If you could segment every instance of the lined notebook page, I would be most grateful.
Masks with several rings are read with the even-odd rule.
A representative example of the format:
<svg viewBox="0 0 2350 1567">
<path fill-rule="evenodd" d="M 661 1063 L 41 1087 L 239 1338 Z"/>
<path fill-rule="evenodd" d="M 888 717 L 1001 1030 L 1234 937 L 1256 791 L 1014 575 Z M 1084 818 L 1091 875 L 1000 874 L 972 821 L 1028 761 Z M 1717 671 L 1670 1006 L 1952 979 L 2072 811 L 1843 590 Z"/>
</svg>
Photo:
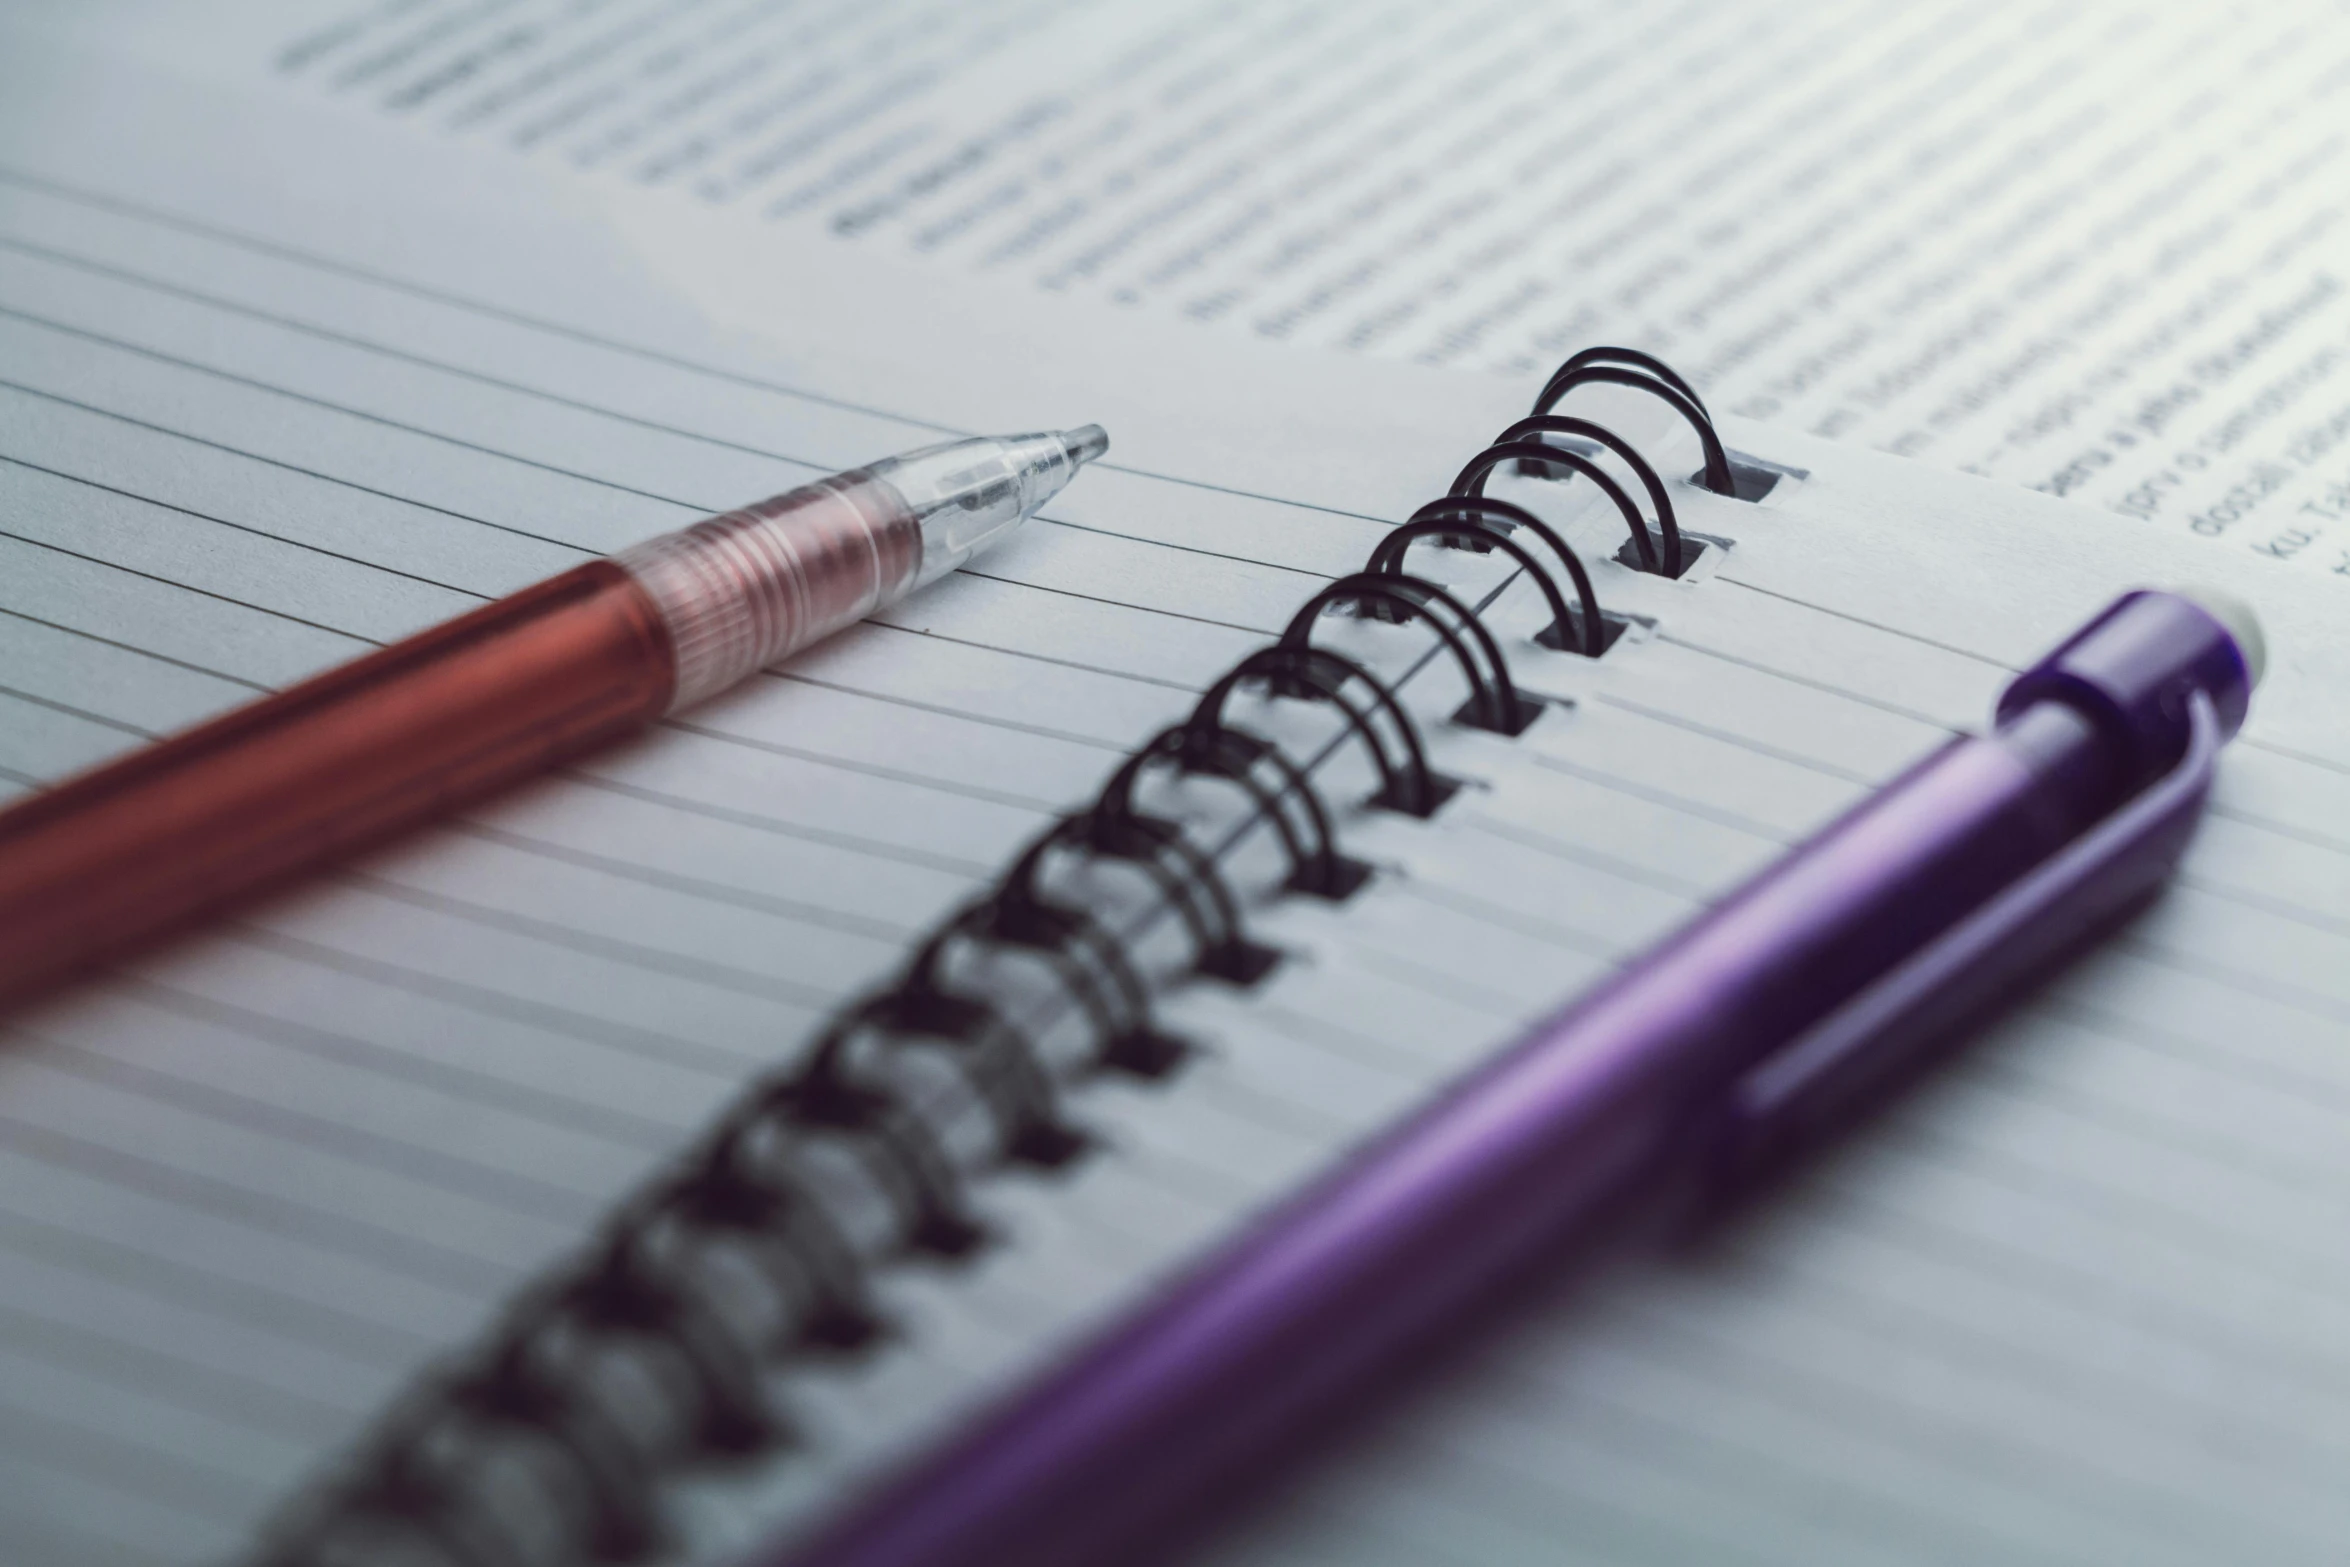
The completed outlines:
<svg viewBox="0 0 2350 1567">
<path fill-rule="evenodd" d="M 25 787 L 622 541 L 938 431 L 1101 415 L 1125 445 L 1012 546 L 894 614 L 650 737 L 9 1025 L 0 1075 L 0 1387 L 6 1545 L 28 1562 L 174 1560 L 225 1552 L 269 1502 L 766 1063 L 1213 676 L 1367 549 L 1522 401 L 1521 389 L 1234 361 L 1220 380 L 1143 332 L 1018 308 L 947 331 L 964 302 L 906 297 L 844 324 L 842 275 L 749 251 L 688 278 L 694 230 L 644 244 L 712 309 L 745 323 L 782 298 L 786 349 L 768 363 L 714 333 L 637 338 L 531 262 L 527 212 L 424 234 L 443 168 L 316 126 L 232 128 L 157 84 L 135 85 L 166 146 L 7 144 L 0 239 L 6 768 Z M 1493 1397 L 1466 1388 L 1332 1475 L 1239 1555 L 1276 1560 L 1736 1559 L 2207 1559 L 2225 1541 L 2262 1560 L 2315 1559 L 2343 1524 L 2321 1462 L 2347 1431 L 2328 1291 L 2344 912 L 2345 743 L 2324 706 L 2321 605 L 2265 586 L 2281 667 L 2177 895 L 2097 964 L 1704 1267 L 1635 1280 L 1496 1351 Z M 899 1346 L 790 1393 L 808 1444 L 760 1477 L 706 1482 L 689 1498 L 703 1555 L 809 1509 L 1378 1123 L 1982 710 L 2004 675 L 2126 581 L 2182 569 L 2177 551 L 2124 558 L 2122 525 L 1747 429 L 1741 443 L 1814 471 L 1775 508 L 1684 498 L 1689 527 L 1736 541 L 1703 580 L 1667 585 L 1595 563 L 1608 605 L 1654 617 L 1657 633 L 1595 667 L 1531 648 L 1523 593 L 1496 612 L 1529 687 L 1574 700 L 1513 745 L 1437 728 L 1439 765 L 1481 783 L 1429 826 L 1353 812 L 1342 831 L 1388 873 L 1344 910 L 1278 905 L 1257 926 L 1298 957 L 1258 1001 L 1185 991 L 1166 1017 L 1214 1050 L 1166 1088 L 1086 1099 L 1114 1147 L 1064 1180 L 1006 1179 L 988 1199 L 1010 1242 L 966 1269 L 894 1281 Z M 274 143 L 292 207 L 245 180 L 193 186 L 191 169 Z M 1613 547 L 1598 516 L 1556 508 L 1596 563 Z"/>
<path fill-rule="evenodd" d="M 752 1073 L 789 1055 L 826 1008 L 883 975 L 915 931 L 974 890 L 1021 841 L 1381 533 L 1373 518 L 1210 485 L 1099 471 L 1096 521 L 1044 523 L 939 591 L 655 736 L 140 965 L 117 983 L 8 1020 L 0 1115 L 7 1542 L 17 1561 L 178 1560 L 218 1554 L 438 1350 L 454 1346 Z M 589 312 L 557 325 L 324 257 L 344 213 L 312 226 L 258 190 L 280 227 L 220 228 L 256 186 L 188 194 L 168 156 L 113 165 L 80 144 L 15 136 L 0 206 L 0 333 L 5 333 L 5 768 L 27 788 L 630 539 L 939 433 L 941 426 L 747 377 L 736 363 L 616 347 Z M 1093 1222 L 1057 1251 L 1015 1229 L 1021 1257 L 1084 1267 L 1017 1319 L 1050 1328 L 1303 1167 L 1279 1103 L 1208 1112 L 1188 1187 L 1100 1173 Z M 899 1300 L 918 1400 L 856 1390 L 801 1472 L 826 1475 L 937 1409 L 954 1384 L 924 1385 L 943 1358 L 964 1381 L 1006 1368 L 984 1292 L 970 1313 Z M 412 230 L 397 187 L 447 194 L 430 167 L 343 175 L 389 230 Z M 512 263 L 515 245 L 491 222 L 444 226 L 426 249 Z M 201 164 L 234 171 L 280 133 L 182 138 Z M 1032 391 L 1005 388 L 992 422 L 1069 423 Z M 589 261 L 557 248 L 516 264 L 558 294 Z M 99 163 L 96 178 L 24 166 L 47 150 Z M 348 172 L 372 150 L 324 138 L 321 156 Z M 1273 535 L 1255 558 L 1217 544 Z M 905 361 L 942 374 L 947 346 Z M 169 94 L 130 84 L 157 116 Z"/>
</svg>

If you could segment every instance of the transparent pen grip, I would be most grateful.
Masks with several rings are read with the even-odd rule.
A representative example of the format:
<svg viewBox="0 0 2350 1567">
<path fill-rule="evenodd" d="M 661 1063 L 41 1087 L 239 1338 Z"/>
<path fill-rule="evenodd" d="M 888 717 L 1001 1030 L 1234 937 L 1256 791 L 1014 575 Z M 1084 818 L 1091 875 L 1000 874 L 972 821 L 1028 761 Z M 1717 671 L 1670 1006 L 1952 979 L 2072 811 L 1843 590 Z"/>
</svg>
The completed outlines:
<svg viewBox="0 0 2350 1567">
<path fill-rule="evenodd" d="M 644 542 L 614 557 L 652 600 L 670 637 L 676 669 L 671 713 L 693 705 L 791 653 L 861 619 L 911 589 L 921 568 L 924 538 L 917 519 L 894 486 L 865 470 L 854 470 Z"/>
</svg>

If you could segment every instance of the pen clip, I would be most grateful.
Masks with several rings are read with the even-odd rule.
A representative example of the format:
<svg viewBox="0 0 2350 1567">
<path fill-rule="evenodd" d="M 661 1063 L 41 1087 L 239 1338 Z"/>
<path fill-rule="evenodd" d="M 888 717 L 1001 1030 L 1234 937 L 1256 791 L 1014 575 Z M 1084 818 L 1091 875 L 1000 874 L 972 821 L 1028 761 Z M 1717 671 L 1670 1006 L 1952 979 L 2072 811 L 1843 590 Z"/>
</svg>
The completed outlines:
<svg viewBox="0 0 2350 1567">
<path fill-rule="evenodd" d="M 1743 1075 L 1730 1089 L 1714 1149 L 1715 1195 L 1731 1196 L 1810 1147 L 1860 1103 L 1891 1087 L 1964 1024 L 2009 996 L 2111 925 L 2162 884 L 2183 852 L 2210 788 L 2223 735 L 2209 696 L 2197 691 L 2190 698 L 2188 745 L 2176 765 L 2092 827 Z"/>
</svg>

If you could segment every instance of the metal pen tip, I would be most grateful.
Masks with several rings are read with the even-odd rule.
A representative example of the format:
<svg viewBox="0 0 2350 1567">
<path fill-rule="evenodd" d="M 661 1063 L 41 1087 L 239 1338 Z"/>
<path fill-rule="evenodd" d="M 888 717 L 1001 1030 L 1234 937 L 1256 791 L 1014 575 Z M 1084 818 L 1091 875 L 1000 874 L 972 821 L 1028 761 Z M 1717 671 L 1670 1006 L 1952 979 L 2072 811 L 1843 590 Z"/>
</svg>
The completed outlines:
<svg viewBox="0 0 2350 1567">
<path fill-rule="evenodd" d="M 1088 425 L 1061 432 L 1059 438 L 1065 446 L 1074 465 L 1081 466 L 1102 456 L 1109 447 L 1109 437 L 1103 427 L 1097 424 Z"/>
</svg>

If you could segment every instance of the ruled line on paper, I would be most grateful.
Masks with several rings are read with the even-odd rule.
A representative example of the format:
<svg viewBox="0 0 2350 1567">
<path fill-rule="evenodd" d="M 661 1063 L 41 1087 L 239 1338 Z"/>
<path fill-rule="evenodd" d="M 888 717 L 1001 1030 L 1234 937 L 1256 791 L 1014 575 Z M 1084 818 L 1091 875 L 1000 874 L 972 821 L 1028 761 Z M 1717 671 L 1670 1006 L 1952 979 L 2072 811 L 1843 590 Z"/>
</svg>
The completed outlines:
<svg viewBox="0 0 2350 1567">
<path fill-rule="evenodd" d="M 360 281 L 486 319 L 499 321 L 738 386 L 949 437 L 980 433 L 879 409 L 818 391 L 602 334 L 567 322 L 531 315 L 295 246 L 236 231 L 158 207 L 0 164 L 0 180 L 54 195 L 62 200 L 220 242 L 247 251 Z M 1388 520 L 1303 500 L 1121 466 L 1114 458 L 1099 465 L 1104 469 L 1206 492 L 1255 500 L 1387 526 Z"/>
</svg>

